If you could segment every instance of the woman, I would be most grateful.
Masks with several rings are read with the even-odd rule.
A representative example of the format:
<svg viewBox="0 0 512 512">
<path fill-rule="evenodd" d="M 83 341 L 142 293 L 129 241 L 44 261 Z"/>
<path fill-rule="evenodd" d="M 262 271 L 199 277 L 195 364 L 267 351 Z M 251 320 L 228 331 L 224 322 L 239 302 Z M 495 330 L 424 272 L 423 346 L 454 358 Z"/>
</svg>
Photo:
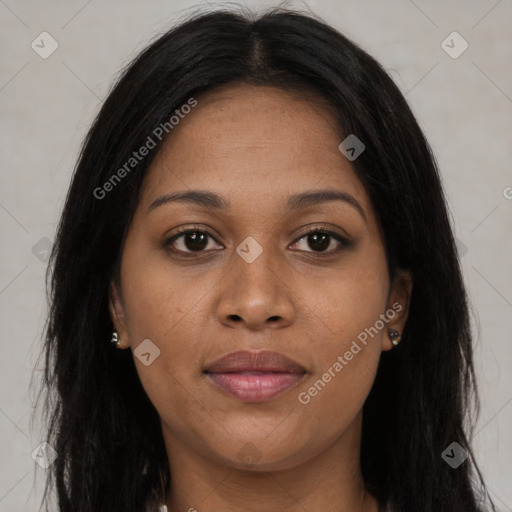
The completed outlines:
<svg viewBox="0 0 512 512">
<path fill-rule="evenodd" d="M 51 306 L 45 348 L 49 442 L 57 452 L 47 491 L 54 483 L 60 511 L 194 511 L 350 510 L 354 512 L 481 512 L 486 491 L 472 453 L 465 421 L 474 384 L 471 337 L 466 298 L 439 176 L 431 150 L 398 88 L 375 60 L 323 21 L 292 11 L 272 10 L 255 19 L 252 13 L 221 11 L 197 15 L 159 37 L 130 64 L 107 98 L 85 140 L 63 212 L 51 261 Z"/>
</svg>

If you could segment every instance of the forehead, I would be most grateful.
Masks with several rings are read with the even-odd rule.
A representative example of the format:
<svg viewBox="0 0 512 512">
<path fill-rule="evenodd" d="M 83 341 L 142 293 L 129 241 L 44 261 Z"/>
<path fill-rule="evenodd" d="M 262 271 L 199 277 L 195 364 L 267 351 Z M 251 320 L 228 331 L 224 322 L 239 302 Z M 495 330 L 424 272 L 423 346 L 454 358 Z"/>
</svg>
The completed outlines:
<svg viewBox="0 0 512 512">
<path fill-rule="evenodd" d="M 155 195 L 176 189 L 199 188 L 222 189 L 225 195 L 234 194 L 247 202 L 251 199 L 269 200 L 272 195 L 283 196 L 313 188 L 337 187 L 358 196 L 366 204 L 366 194 L 349 161 L 343 156 L 338 147 L 344 136 L 330 106 L 320 96 L 309 93 L 305 96 L 272 87 L 243 84 L 231 84 L 197 96 L 198 105 L 175 126 L 154 161 L 146 178 L 143 197 L 149 202 Z"/>
</svg>

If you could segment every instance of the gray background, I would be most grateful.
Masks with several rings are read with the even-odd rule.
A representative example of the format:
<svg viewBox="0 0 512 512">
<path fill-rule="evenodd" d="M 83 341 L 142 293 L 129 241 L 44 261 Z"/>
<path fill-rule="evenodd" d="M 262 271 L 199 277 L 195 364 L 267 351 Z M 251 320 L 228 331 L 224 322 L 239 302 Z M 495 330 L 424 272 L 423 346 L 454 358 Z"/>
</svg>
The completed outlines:
<svg viewBox="0 0 512 512">
<path fill-rule="evenodd" d="M 203 2 L 177 1 L 31 1 L 0 0 L 0 34 L 2 53 L 0 68 L 0 98 L 1 118 L 0 227 L 1 231 L 0 308 L 1 355 L 0 362 L 0 512 L 36 511 L 45 470 L 36 465 L 30 455 L 45 436 L 36 425 L 31 431 L 29 421 L 33 401 L 28 386 L 41 344 L 40 337 L 47 307 L 44 295 L 45 249 L 52 240 L 81 142 L 114 77 L 151 39 Z M 306 3 L 290 2 L 288 6 L 313 11 L 361 45 L 388 69 L 411 105 L 432 146 L 440 167 L 459 244 L 462 267 L 472 303 L 476 336 L 475 356 L 483 406 L 474 441 L 477 456 L 491 492 L 500 511 L 512 511 L 512 387 L 511 383 L 512 353 L 512 264 L 512 174 L 509 167 L 512 160 L 512 0 L 455 1 L 451 2 L 410 0 L 362 1 L 311 0 Z M 53 54 L 44 60 L 30 46 L 43 30 L 49 32 L 59 45 Z M 456 54 L 463 48 L 463 41 L 450 36 L 443 47 L 441 43 L 456 30 L 470 46 L 456 59 L 444 50 Z M 248 6 L 261 9 L 275 2 L 243 2 Z"/>
</svg>

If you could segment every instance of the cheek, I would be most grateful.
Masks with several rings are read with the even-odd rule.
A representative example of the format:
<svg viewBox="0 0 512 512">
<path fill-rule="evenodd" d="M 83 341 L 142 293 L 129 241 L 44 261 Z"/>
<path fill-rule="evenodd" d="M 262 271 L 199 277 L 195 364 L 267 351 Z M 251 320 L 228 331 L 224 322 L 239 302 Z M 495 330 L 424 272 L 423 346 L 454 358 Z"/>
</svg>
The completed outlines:
<svg viewBox="0 0 512 512">
<path fill-rule="evenodd" d="M 378 321 L 381 315 L 385 313 L 386 303 L 389 290 L 389 280 L 385 263 L 384 256 L 379 257 L 379 252 L 375 251 L 368 256 L 363 253 L 338 271 L 332 273 L 327 280 L 315 281 L 315 286 L 311 286 L 311 279 L 304 283 L 301 300 L 309 306 L 305 310 L 310 312 L 310 326 L 316 320 L 321 335 L 314 341 L 316 346 L 321 348 L 320 353 L 324 356 L 322 361 L 324 365 L 330 363 L 334 353 L 338 354 L 348 348 L 352 340 L 359 338 L 364 339 L 364 333 Z M 379 330 L 383 331 L 379 321 Z"/>
<path fill-rule="evenodd" d="M 189 389 L 191 378 L 200 375 L 201 352 L 200 341 L 205 336 L 200 333 L 208 321 L 203 312 L 206 289 L 201 281 L 185 282 L 183 274 L 166 264 L 165 259 L 158 251 L 147 251 L 147 245 L 135 238 L 127 240 L 121 270 L 121 276 L 127 328 L 135 363 L 141 382 L 152 402 L 158 407 L 159 400 L 165 398 L 167 405 L 179 400 L 184 391 L 168 392 L 172 389 L 179 390 L 181 382 Z M 149 339 L 155 345 L 158 355 L 150 365 L 145 365 L 144 360 L 137 357 L 137 348 L 142 341 Z"/>
<path fill-rule="evenodd" d="M 386 304 L 389 287 L 387 269 L 381 258 L 360 258 L 358 262 L 330 281 L 321 295 L 311 293 L 311 308 L 318 319 L 319 332 L 310 341 L 316 349 L 312 351 L 314 375 L 297 391 L 297 400 L 305 408 L 308 414 L 325 416 L 326 412 L 333 407 L 342 414 L 337 416 L 337 425 L 354 416 L 362 406 L 371 388 L 377 369 L 382 348 L 382 339 L 387 329 Z"/>
<path fill-rule="evenodd" d="M 137 372 L 142 385 L 151 401 L 162 417 L 172 411 L 171 418 L 176 423 L 183 424 L 181 418 L 187 418 L 195 412 L 190 406 L 190 397 L 196 395 L 197 377 L 201 377 L 201 362 L 200 355 L 202 351 L 200 340 L 205 338 L 200 331 L 208 320 L 203 315 L 204 304 L 201 299 L 205 292 L 198 282 L 193 285 L 184 283 L 179 272 L 168 272 L 161 261 L 154 261 L 146 257 L 143 266 L 137 258 L 127 258 L 125 268 L 124 295 L 127 326 Z M 159 354 L 150 365 L 145 365 L 142 359 L 137 358 L 137 346 L 147 338 L 157 347 Z M 199 421 L 196 416 L 189 421 Z"/>
<path fill-rule="evenodd" d="M 197 282 L 185 281 L 177 266 L 170 266 L 163 249 L 148 247 L 148 241 L 142 237 L 135 234 L 132 238 L 127 240 L 121 270 L 121 276 L 127 324 L 133 343 L 137 344 L 141 339 L 154 337 L 162 342 L 186 317 L 195 308 L 206 291 L 196 290 Z"/>
</svg>

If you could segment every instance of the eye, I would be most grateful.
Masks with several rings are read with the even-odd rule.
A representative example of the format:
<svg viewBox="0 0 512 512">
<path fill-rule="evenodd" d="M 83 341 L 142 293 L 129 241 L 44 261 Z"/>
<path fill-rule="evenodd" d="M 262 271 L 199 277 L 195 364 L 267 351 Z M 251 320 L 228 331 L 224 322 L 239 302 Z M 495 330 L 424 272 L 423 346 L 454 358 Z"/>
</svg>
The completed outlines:
<svg viewBox="0 0 512 512">
<path fill-rule="evenodd" d="M 214 242 L 218 242 L 208 229 L 196 227 L 191 228 L 182 228 L 178 229 L 179 233 L 167 238 L 164 242 L 164 246 L 175 253 L 193 257 L 200 254 L 219 247 Z M 340 234 L 325 228 L 315 227 L 304 231 L 297 240 L 291 247 L 297 246 L 300 251 L 317 253 L 319 256 L 323 254 L 331 255 L 351 245 L 350 240 Z"/>
<path fill-rule="evenodd" d="M 350 241 L 345 237 L 337 233 L 327 229 L 315 227 L 301 234 L 300 238 L 294 243 L 295 246 L 299 246 L 299 250 L 304 250 L 305 252 L 326 253 L 330 254 L 335 253 L 344 248 L 350 246 Z M 300 246 L 302 241 L 302 249 Z M 308 250 L 309 247 L 312 250 Z"/>
<path fill-rule="evenodd" d="M 215 249 L 216 245 L 212 241 L 216 241 L 212 234 L 207 230 L 203 228 L 193 228 L 178 229 L 179 233 L 170 237 L 165 240 L 164 245 L 165 247 L 169 247 L 174 252 L 187 254 L 206 252 L 207 249 Z"/>
</svg>

